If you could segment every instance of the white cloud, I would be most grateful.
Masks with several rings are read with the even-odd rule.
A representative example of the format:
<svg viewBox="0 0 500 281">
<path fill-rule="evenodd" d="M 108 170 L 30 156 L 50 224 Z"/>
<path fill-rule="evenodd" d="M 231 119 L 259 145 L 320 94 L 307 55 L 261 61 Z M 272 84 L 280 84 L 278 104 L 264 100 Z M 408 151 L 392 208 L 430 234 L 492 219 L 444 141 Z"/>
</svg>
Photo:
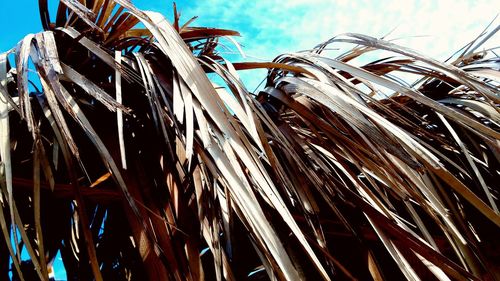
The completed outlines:
<svg viewBox="0 0 500 281">
<path fill-rule="evenodd" d="M 238 40 L 244 45 L 245 52 L 251 56 L 269 60 L 284 52 L 297 51 L 310 48 L 336 35 L 349 32 L 361 33 L 380 38 L 395 28 L 389 39 L 406 37 L 397 43 L 411 48 L 435 58 L 443 60 L 478 35 L 500 10 L 487 0 L 471 1 L 455 0 L 433 1 L 396 1 L 298 0 L 276 1 L 238 1 L 210 0 L 185 3 L 177 3 L 185 21 L 196 14 L 200 18 L 193 24 L 214 27 L 234 29 L 240 31 L 243 37 Z M 499 35 L 489 41 L 499 45 Z"/>
<path fill-rule="evenodd" d="M 284 50 L 293 51 L 312 47 L 318 43 L 340 33 L 351 32 L 362 33 L 377 37 L 383 36 L 395 28 L 397 28 L 390 38 L 426 35 L 427 37 L 412 38 L 400 41 L 400 43 L 434 56 L 440 56 L 462 46 L 480 32 L 499 11 L 494 8 L 491 1 L 397 1 L 342 1 L 320 0 L 256 1 L 234 1 L 212 0 L 197 3 L 191 6 L 184 6 L 184 15 L 200 15 L 199 23 L 209 23 L 218 27 L 237 27 L 243 34 L 242 42 L 246 45 L 246 51 L 255 56 L 269 58 Z"/>
</svg>

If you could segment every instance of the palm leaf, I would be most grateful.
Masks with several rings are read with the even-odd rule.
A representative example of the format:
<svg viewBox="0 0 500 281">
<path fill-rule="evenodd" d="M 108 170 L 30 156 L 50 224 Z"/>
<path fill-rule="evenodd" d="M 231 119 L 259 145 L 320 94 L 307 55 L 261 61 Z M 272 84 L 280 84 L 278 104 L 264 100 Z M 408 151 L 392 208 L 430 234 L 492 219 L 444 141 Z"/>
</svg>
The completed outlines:
<svg viewBox="0 0 500 281">
<path fill-rule="evenodd" d="M 0 55 L 0 148 L 1 166 L 0 221 L 6 246 L 0 250 L 0 268 L 13 268 L 15 278 L 48 279 L 56 254 L 60 251 L 68 280 L 316 280 L 320 279 L 379 280 L 495 280 L 500 278 L 498 251 L 500 216 L 498 211 L 499 123 L 498 96 L 500 60 L 491 50 L 474 53 L 498 28 L 477 38 L 453 63 L 443 63 L 388 41 L 358 34 L 347 34 L 330 39 L 310 51 L 281 55 L 271 62 L 228 62 L 218 52 L 221 39 L 240 34 L 231 30 L 191 26 L 195 18 L 183 24 L 175 7 L 172 26 L 161 14 L 137 9 L 127 0 L 60 1 L 55 22 L 51 22 L 47 1 L 39 1 L 43 32 L 23 38 L 15 50 Z M 268 68 L 265 87 L 257 93 L 248 92 L 237 71 Z M 337 57 L 328 56 L 329 44 L 352 43 L 353 49 Z M 357 61 L 379 51 L 395 54 L 360 66 Z M 24 247 L 30 255 L 27 261 L 21 260 L 20 253 Z M 411 85 L 406 78 L 408 73 L 418 78 Z"/>
</svg>

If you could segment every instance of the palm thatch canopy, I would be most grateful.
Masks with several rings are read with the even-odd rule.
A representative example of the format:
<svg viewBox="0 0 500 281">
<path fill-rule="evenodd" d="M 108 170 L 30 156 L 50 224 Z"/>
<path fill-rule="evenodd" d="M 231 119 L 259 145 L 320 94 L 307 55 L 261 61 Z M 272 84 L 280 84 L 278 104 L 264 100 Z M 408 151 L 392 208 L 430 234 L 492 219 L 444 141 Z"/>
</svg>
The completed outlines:
<svg viewBox="0 0 500 281">
<path fill-rule="evenodd" d="M 173 24 L 158 13 L 138 10 L 127 0 L 60 0 L 56 16 L 50 17 L 47 0 L 39 0 L 43 32 L 28 35 L 11 50 L 0 55 L 0 152 L 1 164 L 0 221 L 4 242 L 0 243 L 0 280 L 9 280 L 9 269 L 16 280 L 49 280 L 56 254 L 60 252 L 68 280 L 423 280 L 500 280 L 500 216 L 499 211 L 500 149 L 499 112 L 500 60 L 493 50 L 481 50 L 480 45 L 494 34 L 485 32 L 444 63 L 388 41 L 358 34 L 343 34 L 305 52 L 285 54 L 265 63 L 232 63 L 219 56 L 217 47 L 221 37 L 239 35 L 233 30 L 191 27 L 191 20 L 181 24 L 175 5 Z M 238 70 L 268 68 L 264 90 L 250 93 L 238 76 Z M 328 55 L 330 45 L 351 43 L 353 49 L 335 58 Z M 380 49 L 390 55 L 367 64 L 358 63 Z M 23 259 L 22 250 L 30 256 Z"/>
</svg>

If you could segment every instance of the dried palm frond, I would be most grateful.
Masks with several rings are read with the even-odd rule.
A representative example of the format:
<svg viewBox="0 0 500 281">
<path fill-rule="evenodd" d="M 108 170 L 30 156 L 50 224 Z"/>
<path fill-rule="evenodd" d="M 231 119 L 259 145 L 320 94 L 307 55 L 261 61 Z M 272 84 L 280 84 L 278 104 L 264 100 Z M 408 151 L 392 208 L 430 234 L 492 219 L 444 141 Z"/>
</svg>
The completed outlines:
<svg viewBox="0 0 500 281">
<path fill-rule="evenodd" d="M 48 280 L 56 254 L 60 251 L 68 280 L 329 280 L 333 279 L 384 280 L 500 280 L 498 188 L 499 170 L 499 59 L 493 51 L 476 52 L 478 45 L 473 43 L 452 63 L 442 63 L 395 44 L 360 34 L 348 34 L 332 39 L 307 52 L 283 54 L 271 62 L 230 63 L 216 52 L 220 37 L 239 35 L 231 30 L 190 27 L 192 20 L 182 25 L 175 7 L 172 25 L 159 13 L 138 10 L 127 0 L 60 1 L 55 22 L 50 21 L 47 0 L 39 0 L 44 32 L 27 35 L 13 50 L 0 55 L 0 149 L 1 167 L 0 220 L 4 241 L 0 247 L 0 278 L 7 279 L 10 262 L 15 278 Z M 268 68 L 265 88 L 258 93 L 250 93 L 238 77 L 238 70 Z M 354 44 L 354 49 L 334 59 L 326 54 L 327 46 L 338 42 Z M 396 54 L 358 67 L 354 61 L 378 49 Z M 207 74 L 218 76 L 224 85 L 216 85 Z M 408 85 L 408 74 L 418 77 L 415 83 Z M 20 255 L 23 249 L 30 255 L 27 261 Z M 490 32 L 474 42 L 493 36 Z"/>
</svg>

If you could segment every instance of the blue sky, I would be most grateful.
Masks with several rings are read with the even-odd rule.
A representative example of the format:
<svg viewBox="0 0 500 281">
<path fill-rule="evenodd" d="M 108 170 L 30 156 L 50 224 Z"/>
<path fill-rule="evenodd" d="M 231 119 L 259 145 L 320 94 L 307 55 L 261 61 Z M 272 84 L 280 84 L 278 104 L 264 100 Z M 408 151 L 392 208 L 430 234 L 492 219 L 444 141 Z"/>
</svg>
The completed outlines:
<svg viewBox="0 0 500 281">
<path fill-rule="evenodd" d="M 202 0 L 197 1 L 177 1 L 182 23 L 194 16 L 200 16 L 192 25 L 232 29 L 240 31 L 243 36 L 235 39 L 242 45 L 248 60 L 270 60 L 282 53 L 308 49 L 336 35 L 348 32 L 364 33 L 376 37 L 381 37 L 392 31 L 389 39 L 404 38 L 395 41 L 400 44 L 417 50 L 432 57 L 443 60 L 478 35 L 500 11 L 500 7 L 492 4 L 496 1 L 488 0 L 469 1 L 459 0 L 421 1 L 381 1 L 329 0 L 256 0 L 252 1 L 242 0 Z M 0 0 L 1 15 L 0 20 L 0 52 L 10 49 L 28 33 L 34 33 L 41 30 L 37 0 Z M 166 15 L 168 19 L 172 19 L 172 1 L 164 0 L 135 0 L 134 3 L 141 8 L 157 11 Z M 259 82 L 263 75 L 262 71 L 241 74 L 251 91 Z M 500 35 L 496 34 L 485 47 L 500 46 Z M 237 55 L 229 55 L 232 61 L 245 59 Z M 49 0 L 54 8 L 58 0 Z M 232 46 L 228 40 L 225 44 Z M 65 277 L 57 276 L 59 280 Z M 498 19 L 495 24 L 500 24 Z"/>
<path fill-rule="evenodd" d="M 380 38 L 391 32 L 387 39 L 398 39 L 396 43 L 412 48 L 422 53 L 438 59 L 444 60 L 477 36 L 500 12 L 500 6 L 491 5 L 494 1 L 473 1 L 455 0 L 423 1 L 409 0 L 391 1 L 379 0 L 375 1 L 343 0 L 263 0 L 247 1 L 207 0 L 205 1 L 185 1 L 177 2 L 182 15 L 181 21 L 186 21 L 193 16 L 200 16 L 193 24 L 198 25 L 239 30 L 243 37 L 236 38 L 242 45 L 248 60 L 271 60 L 280 54 L 287 52 L 293 52 L 312 48 L 318 44 L 334 36 L 349 32 L 361 33 Z M 172 2 L 162 1 L 136 1 L 138 6 L 165 12 L 170 16 Z M 240 75 L 251 91 L 265 75 L 265 70 L 258 73 L 244 72 Z M 500 34 L 496 34 L 485 47 L 500 46 Z M 500 24 L 498 18 L 493 25 Z"/>
<path fill-rule="evenodd" d="M 500 12 L 500 8 L 493 5 L 491 0 L 466 1 L 462 0 L 418 1 L 414 0 L 400 1 L 308 0 L 258 0 L 254 1 L 238 0 L 200 0 L 196 1 L 177 1 L 178 8 L 182 15 L 181 22 L 185 22 L 194 16 L 199 16 L 194 25 L 234 29 L 239 31 L 243 36 L 235 39 L 242 44 L 248 60 L 270 60 L 282 53 L 308 49 L 336 35 L 348 32 L 364 33 L 376 37 L 381 37 L 392 31 L 388 39 L 403 38 L 396 42 L 438 59 L 444 59 L 480 33 L 485 26 Z M 3 11 L 0 21 L 0 26 L 9 28 L 0 33 L 0 51 L 4 51 L 12 47 L 27 33 L 40 31 L 41 27 L 39 21 L 37 0 L 0 0 Z M 172 0 L 131 0 L 140 8 L 158 11 L 172 19 Z M 244 73 L 242 78 L 252 86 L 258 84 L 262 75 Z M 490 46 L 500 45 L 500 34 L 490 40 Z M 229 56 L 232 61 L 244 59 L 238 56 Z M 55 6 L 58 0 L 49 0 L 49 4 Z M 231 42 L 224 42 L 230 47 Z"/>
</svg>

